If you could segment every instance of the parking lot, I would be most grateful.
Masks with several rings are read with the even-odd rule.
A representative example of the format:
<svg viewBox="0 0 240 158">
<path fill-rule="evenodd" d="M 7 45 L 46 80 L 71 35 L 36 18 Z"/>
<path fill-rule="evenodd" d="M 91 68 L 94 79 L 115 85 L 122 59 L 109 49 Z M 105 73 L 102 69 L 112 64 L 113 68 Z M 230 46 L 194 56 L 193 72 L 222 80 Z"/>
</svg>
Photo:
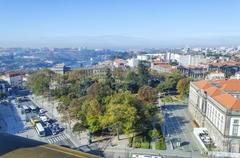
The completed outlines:
<svg viewBox="0 0 240 158">
<path fill-rule="evenodd" d="M 63 132 L 64 128 L 63 128 L 59 125 L 58 121 L 50 118 L 46 110 L 40 108 L 27 98 L 22 99 L 21 101 L 15 98 L 12 98 L 8 100 L 10 101 L 0 105 L 0 127 L 1 125 L 0 131 L 9 133 L 41 141 L 53 144 L 55 144 L 67 147 L 74 147 L 74 145 L 70 140 Z M 44 132 L 40 134 L 37 129 L 37 123 Z"/>
<path fill-rule="evenodd" d="M 187 105 L 181 105 L 173 104 L 171 105 L 165 105 L 165 106 L 162 111 L 163 111 L 165 119 L 164 124 L 165 129 L 166 141 L 171 148 L 173 148 L 169 150 L 179 150 L 187 152 L 200 152 L 200 151 L 195 141 L 195 139 L 193 135 L 193 130 L 190 119 L 187 109 Z"/>
</svg>

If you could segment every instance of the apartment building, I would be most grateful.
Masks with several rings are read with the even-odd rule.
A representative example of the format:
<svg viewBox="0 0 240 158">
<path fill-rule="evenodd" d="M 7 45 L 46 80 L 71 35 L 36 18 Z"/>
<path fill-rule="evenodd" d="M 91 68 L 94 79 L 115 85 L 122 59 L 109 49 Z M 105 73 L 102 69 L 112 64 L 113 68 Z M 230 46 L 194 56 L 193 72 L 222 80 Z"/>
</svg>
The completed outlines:
<svg viewBox="0 0 240 158">
<path fill-rule="evenodd" d="M 158 73 L 165 72 L 170 72 L 174 70 L 175 68 L 175 67 L 170 65 L 170 64 L 160 61 L 154 61 L 152 62 L 151 63 L 151 67 L 149 67 L 153 70 L 157 71 Z"/>
<path fill-rule="evenodd" d="M 1 76 L 0 75 L 0 79 L 1 79 L 8 82 L 8 84 L 12 86 L 13 87 L 21 87 L 22 85 L 23 80 L 22 79 L 22 75 L 21 73 L 13 72 L 9 72 L 5 74 Z"/>
<path fill-rule="evenodd" d="M 193 121 L 199 125 L 199 127 L 203 127 L 207 128 L 208 132 L 216 146 L 218 150 L 226 152 L 231 152 L 240 153 L 240 92 L 240 80 L 231 79 L 229 80 L 202 80 L 195 82 L 190 83 L 189 102 L 189 111 L 192 115 Z"/>
<path fill-rule="evenodd" d="M 207 80 L 224 80 L 226 78 L 225 73 L 217 71 L 213 72 L 211 72 L 204 78 Z"/>
<path fill-rule="evenodd" d="M 4 94 L 8 93 L 9 83 L 8 82 L 1 79 L 0 80 L 0 93 L 6 93 Z"/>
<path fill-rule="evenodd" d="M 57 64 L 53 67 L 50 69 L 56 73 L 63 75 L 64 74 L 69 71 L 70 71 L 70 67 L 65 66 L 65 64 L 64 63 L 58 64 Z"/>
<path fill-rule="evenodd" d="M 180 64 L 179 65 L 187 67 L 190 66 L 197 66 L 201 63 L 205 63 L 207 61 L 204 55 L 199 55 L 185 54 L 171 53 L 167 53 L 166 58 L 166 59 L 168 62 L 171 61 L 176 61 Z"/>
<path fill-rule="evenodd" d="M 88 68 L 73 69 L 71 70 L 76 70 L 80 72 L 81 72 L 82 76 L 84 79 L 89 78 L 96 78 L 102 80 L 106 77 L 106 75 L 109 70 L 111 71 L 111 66 L 109 69 L 109 66 L 101 65 L 95 65 L 97 66 L 87 67 Z"/>
</svg>

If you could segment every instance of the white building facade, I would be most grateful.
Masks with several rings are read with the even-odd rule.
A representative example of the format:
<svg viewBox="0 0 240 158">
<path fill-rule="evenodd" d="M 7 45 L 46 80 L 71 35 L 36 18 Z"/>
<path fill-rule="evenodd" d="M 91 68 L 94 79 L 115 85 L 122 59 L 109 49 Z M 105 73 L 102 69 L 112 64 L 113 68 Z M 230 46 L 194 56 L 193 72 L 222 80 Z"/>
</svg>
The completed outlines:
<svg viewBox="0 0 240 158">
<path fill-rule="evenodd" d="M 189 102 L 189 111 L 192 115 L 193 121 L 197 123 L 199 127 L 207 128 L 208 132 L 216 146 L 218 150 L 226 152 L 231 152 L 240 153 L 240 102 L 239 98 L 240 90 L 240 80 L 218 80 L 220 81 L 213 80 L 210 81 L 202 80 L 200 81 L 190 83 Z"/>
<path fill-rule="evenodd" d="M 206 62 L 206 58 L 202 55 L 195 55 L 185 54 L 171 53 L 167 53 L 166 58 L 167 61 L 177 61 L 179 64 L 180 65 L 187 67 L 190 66 L 197 66 L 201 63 L 202 63 Z"/>
<path fill-rule="evenodd" d="M 1 79 L 8 82 L 9 85 L 13 87 L 20 87 L 22 86 L 22 82 L 23 82 L 22 76 L 21 74 L 13 73 L 6 73 L 6 74 L 1 76 Z"/>
</svg>

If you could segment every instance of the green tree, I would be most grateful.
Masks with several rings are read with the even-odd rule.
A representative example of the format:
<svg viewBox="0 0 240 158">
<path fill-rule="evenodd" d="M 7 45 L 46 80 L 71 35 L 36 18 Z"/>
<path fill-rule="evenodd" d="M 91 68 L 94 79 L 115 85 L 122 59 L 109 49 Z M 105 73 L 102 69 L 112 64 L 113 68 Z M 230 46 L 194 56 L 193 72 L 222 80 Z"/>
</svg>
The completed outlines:
<svg viewBox="0 0 240 158">
<path fill-rule="evenodd" d="M 91 85 L 95 83 L 96 82 L 90 79 L 85 79 L 87 80 L 82 81 L 80 85 L 79 86 L 79 95 L 82 96 L 86 95 L 87 94 L 87 90 Z"/>
<path fill-rule="evenodd" d="M 66 106 L 70 106 L 69 105 L 71 101 L 71 99 L 66 96 L 61 96 L 59 99 L 59 101 L 64 102 L 62 103 Z"/>
<path fill-rule="evenodd" d="M 76 99 L 72 100 L 68 109 L 70 117 L 78 120 L 86 127 L 92 131 L 90 132 L 95 132 L 100 130 L 102 129 L 101 122 L 102 115 L 105 109 L 101 106 L 97 99 L 93 98 L 89 96 L 85 96 L 87 97 L 83 97 Z"/>
<path fill-rule="evenodd" d="M 189 93 L 189 89 L 190 81 L 192 81 L 192 79 L 190 78 L 184 78 L 180 80 L 179 80 L 177 84 L 177 91 L 179 95 L 180 98 L 183 99 L 183 97 Z"/>
<path fill-rule="evenodd" d="M 144 86 L 141 87 L 138 91 L 138 96 L 140 99 L 145 101 L 149 103 L 155 103 L 157 100 L 157 93 L 155 89 L 149 86 L 144 85 Z"/>
<path fill-rule="evenodd" d="M 95 83 L 91 85 L 91 86 L 87 88 L 87 95 L 92 96 L 94 98 L 95 98 L 102 103 L 103 103 L 105 97 L 106 97 L 112 94 L 113 92 L 113 90 L 107 85 L 102 83 L 96 82 Z"/>
<path fill-rule="evenodd" d="M 126 134 L 129 134 L 132 129 L 134 128 L 134 124 L 136 121 L 137 116 L 136 115 L 137 110 L 136 109 L 134 104 L 136 103 L 132 95 L 128 92 L 121 92 L 107 98 L 106 113 L 104 117 L 103 118 L 102 123 L 104 127 L 111 127 L 116 134 L 118 135 L 118 139 L 119 137 L 119 133 L 122 132 Z"/>
<path fill-rule="evenodd" d="M 85 107 L 87 110 L 86 114 L 86 118 L 87 124 L 89 128 L 92 131 L 90 132 L 95 132 L 100 130 L 102 129 L 101 122 L 102 114 L 103 110 L 101 106 L 97 100 L 92 98 L 90 101 L 88 100 L 84 102 L 83 107 Z"/>
<path fill-rule="evenodd" d="M 111 71 L 108 67 L 106 74 L 106 76 L 104 84 L 107 86 L 108 86 L 113 90 L 115 90 L 116 86 L 115 80 L 112 75 Z"/>
<path fill-rule="evenodd" d="M 75 132 L 79 132 L 79 133 L 86 130 L 86 127 L 84 126 L 85 125 L 79 122 L 78 122 L 74 124 L 72 131 Z"/>
<path fill-rule="evenodd" d="M 170 90 L 176 90 L 176 88 L 177 84 L 180 79 L 184 78 L 184 76 L 180 73 L 178 71 L 174 71 L 170 73 L 166 73 L 162 75 L 164 76 L 164 80 L 162 83 L 161 81 L 157 88 L 159 92 L 166 92 Z"/>
<path fill-rule="evenodd" d="M 149 75 L 148 68 L 143 61 L 140 61 L 137 68 L 138 76 L 138 82 L 140 86 L 141 86 L 148 83 L 148 79 Z"/>
<path fill-rule="evenodd" d="M 49 85 L 50 81 L 54 78 L 55 74 L 55 73 L 47 69 L 45 69 L 40 71 L 39 71 L 31 74 L 28 78 L 28 82 L 27 83 L 28 87 L 32 90 L 34 94 L 38 95 L 42 95 L 47 92 L 49 92 Z"/>
<path fill-rule="evenodd" d="M 160 135 L 159 131 L 155 128 L 154 129 L 150 131 L 150 134 L 153 139 L 156 139 L 160 137 Z"/>
<path fill-rule="evenodd" d="M 125 85 L 124 83 L 125 90 L 131 91 L 133 93 L 137 93 L 139 88 L 139 86 L 138 79 L 139 79 L 137 74 L 133 71 L 131 71 L 131 70 L 127 72 L 127 75 L 125 81 Z"/>
</svg>

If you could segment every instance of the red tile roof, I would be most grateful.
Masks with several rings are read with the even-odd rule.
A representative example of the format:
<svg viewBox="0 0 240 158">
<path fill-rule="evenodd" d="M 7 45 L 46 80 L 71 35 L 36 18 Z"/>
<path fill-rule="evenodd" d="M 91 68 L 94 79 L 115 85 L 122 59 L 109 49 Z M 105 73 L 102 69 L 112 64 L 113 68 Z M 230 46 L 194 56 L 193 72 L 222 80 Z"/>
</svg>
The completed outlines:
<svg viewBox="0 0 240 158">
<path fill-rule="evenodd" d="M 209 84 L 206 80 L 201 80 L 196 82 L 195 81 L 195 85 L 201 89 L 203 89 L 203 90 L 208 88 L 212 86 L 213 85 Z"/>
<path fill-rule="evenodd" d="M 229 93 L 233 92 L 236 93 L 240 93 L 240 80 L 231 79 L 229 80 L 211 80 L 207 81 L 205 80 L 201 80 L 193 83 L 198 87 L 198 88 L 203 90 L 210 96 L 223 106 L 228 109 L 240 109 L 240 101 L 237 97 L 236 99 L 232 94 Z"/>
<path fill-rule="evenodd" d="M 211 87 L 205 90 L 207 93 L 209 95 L 213 97 L 213 96 L 217 96 L 217 95 L 221 94 L 222 91 L 215 87 Z"/>
<path fill-rule="evenodd" d="M 229 109 L 240 109 L 240 101 L 233 96 L 229 94 L 226 93 L 213 97 L 217 102 Z"/>
<path fill-rule="evenodd" d="M 208 65 L 217 66 L 225 66 L 223 65 L 229 66 L 233 66 L 240 65 L 240 62 L 234 61 L 226 61 L 222 62 L 218 62 L 214 63 L 213 62 Z"/>
<path fill-rule="evenodd" d="M 240 91 L 240 80 L 232 79 L 228 80 L 224 83 L 226 84 L 223 84 L 221 90 L 228 91 Z"/>
<path fill-rule="evenodd" d="M 164 63 L 154 63 L 154 66 L 159 67 L 167 68 L 168 69 L 172 69 L 172 66 L 170 64 Z"/>
</svg>

